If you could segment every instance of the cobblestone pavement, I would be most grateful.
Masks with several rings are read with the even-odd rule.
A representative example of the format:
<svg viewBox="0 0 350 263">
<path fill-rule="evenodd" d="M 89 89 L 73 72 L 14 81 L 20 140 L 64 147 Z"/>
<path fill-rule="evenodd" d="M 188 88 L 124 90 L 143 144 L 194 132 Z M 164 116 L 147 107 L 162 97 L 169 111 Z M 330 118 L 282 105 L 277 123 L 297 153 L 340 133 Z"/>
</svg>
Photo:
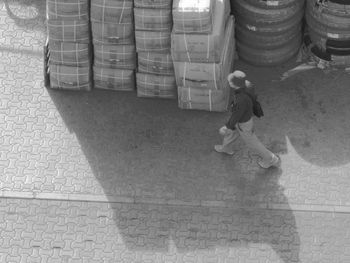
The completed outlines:
<svg viewBox="0 0 350 263">
<path fill-rule="evenodd" d="M 228 119 L 228 114 L 184 111 L 177 108 L 176 101 L 138 99 L 134 93 L 100 91 L 86 92 L 71 92 L 48 90 L 43 87 L 43 62 L 42 49 L 45 39 L 45 1 L 2 0 L 0 7 L 0 90 L 1 94 L 0 111 L 0 171 L 2 178 L 0 185 L 0 194 L 5 197 L 20 196 L 57 199 L 163 203 L 172 204 L 235 206 L 257 205 L 261 207 L 285 205 L 287 209 L 291 206 L 303 210 L 313 205 L 322 210 L 350 211 L 349 173 L 350 165 L 350 122 L 349 87 L 350 76 L 343 71 L 325 73 L 317 70 L 303 73 L 284 81 L 275 81 L 288 67 L 267 69 L 250 67 L 239 62 L 237 66 L 247 71 L 255 82 L 265 111 L 264 121 L 256 121 L 258 136 L 273 150 L 280 153 L 283 162 L 280 170 L 261 171 L 256 164 L 256 157 L 247 152 L 240 141 L 237 145 L 237 154 L 233 157 L 222 156 L 213 151 L 213 145 L 221 140 L 216 130 Z"/>
<path fill-rule="evenodd" d="M 278 68 L 253 68 L 239 61 L 236 66 L 248 72 L 254 82 L 265 112 L 264 121 L 256 121 L 256 132 L 267 146 L 281 155 L 282 169 L 260 170 L 256 164 L 256 158 L 238 142 L 236 154 L 231 158 L 213 152 L 213 145 L 221 141 L 217 131 L 228 118 L 228 114 L 178 110 L 176 101 L 135 98 L 137 94 L 104 91 L 80 92 L 55 91 L 43 87 L 43 62 L 42 49 L 45 39 L 45 0 L 0 0 L 0 199 L 0 262 L 231 262 L 243 263 L 288 262 L 350 262 L 349 246 L 350 178 L 350 121 L 349 88 L 350 76 L 343 71 L 324 72 L 316 70 L 305 72 L 284 81 L 276 81 L 291 65 Z"/>
<path fill-rule="evenodd" d="M 211 263 L 215 262 L 230 263 L 285 263 L 289 262 L 326 263 L 347 263 L 350 259 L 350 218 L 348 214 L 298 212 L 273 210 L 245 209 L 234 210 L 223 208 L 181 207 L 152 205 L 118 204 L 96 204 L 85 202 L 3 199 L 0 203 L 0 227 L 1 231 L 0 244 L 0 262 L 87 262 L 164 263 L 176 262 Z"/>
</svg>

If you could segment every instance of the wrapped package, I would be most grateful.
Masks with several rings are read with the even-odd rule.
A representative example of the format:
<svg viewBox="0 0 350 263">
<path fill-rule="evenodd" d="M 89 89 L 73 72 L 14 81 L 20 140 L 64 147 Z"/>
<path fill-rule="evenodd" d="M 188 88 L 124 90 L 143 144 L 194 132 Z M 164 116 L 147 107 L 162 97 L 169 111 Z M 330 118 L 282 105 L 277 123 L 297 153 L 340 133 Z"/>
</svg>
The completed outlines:
<svg viewBox="0 0 350 263">
<path fill-rule="evenodd" d="M 50 80 L 50 84 L 51 88 L 57 89 L 78 90 L 85 90 L 89 91 L 92 87 L 91 78 L 91 70 L 90 66 L 86 67 L 77 67 L 58 65 L 50 64 L 49 67 Z"/>
<path fill-rule="evenodd" d="M 135 32 L 136 50 L 138 52 L 153 52 L 168 53 L 170 52 L 171 44 L 171 34 L 170 32 L 144 31 L 140 31 L 136 30 Z"/>
<path fill-rule="evenodd" d="M 72 42 L 90 44 L 90 28 L 89 21 L 85 20 L 64 20 L 52 19 L 47 21 L 48 33 L 48 38 L 53 41 Z"/>
<path fill-rule="evenodd" d="M 135 43 L 134 30 L 133 24 L 119 24 L 109 23 L 95 22 L 91 22 L 92 32 L 93 44 L 119 44 L 117 45 L 133 44 Z"/>
<path fill-rule="evenodd" d="M 215 7 L 214 2 L 218 0 L 173 0 L 173 17 L 174 25 L 173 29 L 175 33 L 209 33 L 212 31 L 213 23 L 213 12 Z"/>
<path fill-rule="evenodd" d="M 229 99 L 229 94 L 230 90 L 228 87 L 221 90 L 209 90 L 198 88 L 182 87 L 178 87 L 178 104 L 179 108 L 184 109 L 201 110 L 221 112 L 227 111 Z"/>
<path fill-rule="evenodd" d="M 172 0 L 134 0 L 134 6 L 138 8 L 148 8 L 165 9 L 172 9 Z"/>
<path fill-rule="evenodd" d="M 91 0 L 91 21 L 94 22 L 115 23 L 120 24 L 132 24 L 134 19 L 133 16 L 133 0 Z"/>
<path fill-rule="evenodd" d="M 160 98 L 175 99 L 177 98 L 177 88 L 174 76 L 164 75 L 160 75 L 144 73 L 136 73 L 137 97 L 141 97 Z"/>
<path fill-rule="evenodd" d="M 229 16 L 230 10 L 230 5 L 229 1 L 225 0 L 215 0 L 215 5 L 214 20 L 213 29 L 211 33 L 207 34 L 189 34 L 171 33 L 171 48 L 172 56 L 174 61 L 201 62 L 220 62 L 221 55 L 223 48 L 225 28 L 227 20 Z"/>
<path fill-rule="evenodd" d="M 223 89 L 227 80 L 227 76 L 231 71 L 233 67 L 235 47 L 234 30 L 234 18 L 232 15 L 229 19 L 225 32 L 224 47 L 221 58 L 219 63 L 211 62 L 213 63 L 200 63 L 178 62 L 174 62 L 174 67 L 177 85 L 187 87 L 207 89 Z"/>
<path fill-rule="evenodd" d="M 122 69 L 128 69 L 132 70 L 136 68 L 136 53 L 134 45 L 94 45 L 94 66 L 103 68 Z"/>
<path fill-rule="evenodd" d="M 47 7 L 47 19 L 73 20 L 89 20 L 89 1 L 87 0 L 48 0 L 46 1 Z"/>
<path fill-rule="evenodd" d="M 138 71 L 144 73 L 158 74 L 167 75 L 174 75 L 174 65 L 170 53 L 145 52 L 139 52 L 138 55 Z"/>
<path fill-rule="evenodd" d="M 134 8 L 134 16 L 135 30 L 159 31 L 168 31 L 170 32 L 172 28 L 172 14 L 171 9 L 161 9 L 141 8 Z"/>
<path fill-rule="evenodd" d="M 103 89 L 121 91 L 131 91 L 135 90 L 135 74 L 134 70 L 122 69 L 111 69 L 98 67 L 94 66 L 93 68 L 94 88 L 99 89 Z"/>
<path fill-rule="evenodd" d="M 91 49 L 89 44 L 74 43 L 68 42 L 61 42 L 49 40 L 49 46 L 48 44 L 49 52 L 49 58 L 50 64 L 51 64 L 80 67 L 88 67 L 91 63 Z"/>
</svg>

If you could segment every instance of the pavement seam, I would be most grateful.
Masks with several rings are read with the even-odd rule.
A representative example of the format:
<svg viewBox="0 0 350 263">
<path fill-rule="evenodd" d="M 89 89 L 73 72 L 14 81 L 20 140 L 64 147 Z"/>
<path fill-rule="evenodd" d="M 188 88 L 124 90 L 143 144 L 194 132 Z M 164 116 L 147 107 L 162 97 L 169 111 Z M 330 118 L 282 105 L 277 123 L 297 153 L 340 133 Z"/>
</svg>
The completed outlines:
<svg viewBox="0 0 350 263">
<path fill-rule="evenodd" d="M 67 201 L 78 202 L 111 203 L 134 204 L 166 205 L 171 206 L 198 207 L 205 207 L 239 209 L 257 209 L 280 210 L 286 210 L 312 212 L 343 213 L 350 214 L 350 206 L 338 205 L 299 204 L 287 203 L 258 202 L 251 205 L 241 205 L 237 203 L 221 201 L 197 200 L 185 201 L 173 199 L 149 198 L 135 197 L 98 195 L 84 194 L 75 194 L 53 193 L 31 192 L 9 191 L 0 191 L 0 198 L 7 198 L 37 200 Z"/>
</svg>

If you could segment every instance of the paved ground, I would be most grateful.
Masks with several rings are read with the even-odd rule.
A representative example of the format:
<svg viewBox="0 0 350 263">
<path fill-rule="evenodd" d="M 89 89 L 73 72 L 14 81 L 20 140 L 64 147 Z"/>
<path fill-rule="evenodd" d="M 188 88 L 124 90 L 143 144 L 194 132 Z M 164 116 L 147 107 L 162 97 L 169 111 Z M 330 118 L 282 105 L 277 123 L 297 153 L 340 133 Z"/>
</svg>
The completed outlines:
<svg viewBox="0 0 350 263">
<path fill-rule="evenodd" d="M 257 90 L 265 112 L 264 121 L 256 120 L 257 134 L 267 146 L 282 156 L 282 169 L 261 170 L 256 165 L 256 157 L 244 148 L 240 141 L 237 145 L 237 153 L 232 157 L 220 155 L 212 151 L 212 146 L 221 140 L 216 130 L 228 119 L 228 114 L 178 110 L 176 101 L 137 98 L 135 93 L 112 92 L 95 90 L 91 92 L 68 92 L 48 90 L 43 87 L 42 60 L 42 48 L 45 38 L 44 1 L 0 0 L 0 196 L 0 262 L 234 262 L 241 263 L 284 262 L 350 262 L 350 206 L 350 131 L 350 88 L 350 76 L 343 71 L 324 72 L 317 70 L 302 73 L 283 81 L 278 81 L 283 72 L 292 67 L 293 63 L 277 68 L 255 68 L 238 61 L 235 67 L 245 70 L 257 85 Z"/>
</svg>

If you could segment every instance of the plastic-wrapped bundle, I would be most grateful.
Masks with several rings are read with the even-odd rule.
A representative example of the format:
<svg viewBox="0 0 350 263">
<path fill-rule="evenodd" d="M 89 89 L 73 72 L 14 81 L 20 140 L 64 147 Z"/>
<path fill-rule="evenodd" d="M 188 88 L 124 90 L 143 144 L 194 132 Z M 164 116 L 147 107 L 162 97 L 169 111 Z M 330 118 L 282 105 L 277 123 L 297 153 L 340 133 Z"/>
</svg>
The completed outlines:
<svg viewBox="0 0 350 263">
<path fill-rule="evenodd" d="M 172 14 L 171 9 L 162 9 L 140 8 L 134 8 L 134 12 L 135 30 L 158 31 L 171 31 L 172 27 Z"/>
<path fill-rule="evenodd" d="M 170 53 L 166 53 L 146 52 L 139 52 L 138 55 L 138 71 L 144 73 L 158 74 L 169 75 L 174 75 L 174 65 Z"/>
<path fill-rule="evenodd" d="M 111 69 L 98 67 L 94 66 L 93 69 L 94 84 L 94 88 L 99 89 L 103 89 L 121 91 L 131 91 L 135 90 L 135 75 L 133 70 L 123 69 Z"/>
<path fill-rule="evenodd" d="M 47 0 L 47 18 L 50 19 L 73 20 L 89 20 L 89 5 L 88 0 Z"/>
<path fill-rule="evenodd" d="M 223 89 L 227 81 L 226 78 L 229 73 L 233 67 L 235 46 L 234 31 L 234 17 L 230 16 L 225 32 L 225 36 L 224 47 L 223 51 L 221 55 L 221 59 L 219 63 L 200 63 L 178 62 L 174 62 L 174 66 L 177 85 L 187 87 L 193 87 L 205 89 Z"/>
<path fill-rule="evenodd" d="M 177 88 L 174 76 L 165 75 L 161 75 L 142 73 L 136 73 L 137 89 L 137 97 L 141 97 L 162 98 L 175 99 L 177 98 Z"/>
<path fill-rule="evenodd" d="M 222 90 L 207 90 L 199 88 L 181 87 L 181 85 L 178 89 L 178 104 L 179 108 L 185 109 L 200 110 L 212 111 L 223 112 L 227 110 L 228 106 L 230 88 L 225 88 Z"/>
<path fill-rule="evenodd" d="M 97 67 L 112 68 L 117 69 L 131 69 L 131 70 L 136 68 L 136 54 L 134 45 L 94 45 L 94 65 Z"/>
<path fill-rule="evenodd" d="M 171 44 L 171 33 L 169 32 L 144 31 L 137 31 L 136 29 L 135 33 L 136 49 L 137 52 L 155 52 L 168 53 L 170 52 Z"/>
<path fill-rule="evenodd" d="M 223 47 L 226 23 L 230 13 L 229 2 L 226 0 L 216 0 L 215 2 L 214 23 L 212 32 L 208 34 L 187 34 L 171 33 L 171 50 L 174 61 L 201 62 L 219 62 L 220 60 Z"/>
<path fill-rule="evenodd" d="M 86 67 L 77 67 L 58 65 L 51 64 L 49 68 L 50 76 L 50 82 L 51 88 L 57 89 L 78 90 L 91 90 L 91 70 L 90 66 Z"/>
<path fill-rule="evenodd" d="M 83 43 L 90 44 L 90 32 L 89 21 L 85 20 L 64 20 L 52 19 L 47 21 L 48 33 L 48 39 L 55 41 L 70 42 Z"/>
<path fill-rule="evenodd" d="M 91 0 L 91 21 L 96 22 L 114 23 L 123 24 L 132 24 L 134 19 L 133 16 L 133 0 L 122 0 L 118 1 L 114 0 Z"/>
<path fill-rule="evenodd" d="M 134 0 L 134 6 L 138 8 L 148 8 L 165 9 L 172 9 L 172 0 Z"/>
<path fill-rule="evenodd" d="M 49 40 L 49 53 L 50 51 L 49 60 L 50 65 L 52 64 L 61 65 L 81 67 L 86 67 L 90 65 L 91 59 L 91 55 L 90 48 L 89 44 L 74 43 L 53 41 Z"/>
<path fill-rule="evenodd" d="M 95 22 L 91 22 L 92 32 L 93 44 L 119 44 L 117 45 L 133 44 L 135 43 L 134 32 L 134 28 L 133 24 L 119 24 L 109 23 Z"/>
<path fill-rule="evenodd" d="M 173 30 L 177 33 L 209 33 L 212 31 L 213 21 L 213 11 L 215 6 L 214 2 L 218 0 L 173 0 L 173 15 L 174 25 Z"/>
</svg>

